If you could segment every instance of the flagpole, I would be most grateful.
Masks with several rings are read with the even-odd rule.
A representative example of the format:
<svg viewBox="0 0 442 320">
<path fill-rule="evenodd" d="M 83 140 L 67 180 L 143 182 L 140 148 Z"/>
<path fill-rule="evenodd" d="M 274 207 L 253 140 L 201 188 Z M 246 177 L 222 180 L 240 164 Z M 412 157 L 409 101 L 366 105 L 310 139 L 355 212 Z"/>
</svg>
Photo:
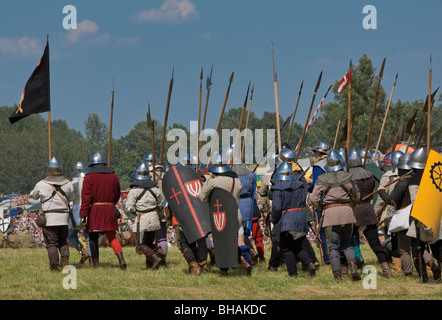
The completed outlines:
<svg viewBox="0 0 442 320">
<path fill-rule="evenodd" d="M 348 87 L 348 112 L 347 119 L 348 123 L 347 128 L 347 132 L 346 147 L 347 151 L 350 150 L 350 138 L 352 126 L 351 123 L 351 80 L 349 80 Z M 352 66 L 352 63 L 350 59 L 350 61 L 349 68 L 351 73 Z"/>
<path fill-rule="evenodd" d="M 150 103 L 148 103 L 147 122 L 148 128 L 152 129 L 151 130 L 151 139 L 152 159 L 152 177 L 153 181 L 156 181 L 156 167 L 155 148 L 155 137 L 154 122 L 151 117 L 150 108 Z"/>
<path fill-rule="evenodd" d="M 378 139 L 375 151 L 375 154 L 376 156 L 379 148 L 380 142 L 383 132 L 389 110 L 395 88 L 398 75 L 397 73 L 395 79 L 393 86 L 388 103 L 386 110 L 386 111 L 381 129 Z"/>
<path fill-rule="evenodd" d="M 51 112 L 49 108 L 48 115 L 48 146 L 49 160 L 51 160 L 52 156 L 52 150 L 51 143 L 52 145 L 51 138 Z M 47 32 L 47 44 L 48 46 L 49 39 L 49 35 Z M 50 67 L 48 63 L 48 71 Z M 50 93 L 49 95 L 49 100 L 50 98 Z M 50 74 L 49 71 L 48 73 Z M 49 60 L 49 57 L 48 58 Z M 48 76 L 49 78 L 49 75 Z M 50 85 L 49 86 L 50 88 Z"/>
</svg>

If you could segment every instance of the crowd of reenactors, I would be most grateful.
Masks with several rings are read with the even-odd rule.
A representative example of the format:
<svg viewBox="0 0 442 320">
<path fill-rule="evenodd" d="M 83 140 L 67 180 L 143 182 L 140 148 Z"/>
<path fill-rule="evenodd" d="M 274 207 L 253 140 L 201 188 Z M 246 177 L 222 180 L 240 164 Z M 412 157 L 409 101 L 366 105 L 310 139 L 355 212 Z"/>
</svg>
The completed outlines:
<svg viewBox="0 0 442 320">
<path fill-rule="evenodd" d="M 313 149 L 315 159 L 310 170 L 300 167 L 295 153 L 286 142 L 272 155 L 267 157 L 270 168 L 258 182 L 255 172 L 233 155 L 233 145 L 225 154 L 215 154 L 208 165 L 199 164 L 195 156 L 187 153 L 177 164 L 164 166 L 154 160 L 160 158 L 149 151 L 135 167 L 122 221 L 133 220 L 137 253 L 145 256 L 146 268 L 157 269 L 166 264 L 168 251 L 167 228 L 174 226 L 182 256 L 187 263 L 189 275 L 199 275 L 209 268 L 208 259 L 219 268 L 221 276 L 228 276 L 229 269 L 239 267 L 249 277 L 256 262 L 268 263 L 267 271 L 277 271 L 284 263 L 289 276 L 297 276 L 299 262 L 302 272 L 314 277 L 319 267 L 329 268 L 337 281 L 349 275 L 353 281 L 361 280 L 361 269 L 365 262 L 360 249 L 361 241 L 366 241 L 375 255 L 384 277 L 389 278 L 396 274 L 412 277 L 413 265 L 424 282 L 430 281 L 426 269 L 431 270 L 434 280 L 441 279 L 442 238 L 440 229 L 435 238 L 417 239 L 415 229 L 423 227 L 411 218 L 410 229 L 390 232 L 389 223 L 395 212 L 413 204 L 428 155 L 424 148 L 418 148 L 411 153 L 398 151 L 365 155 L 364 150 L 332 150 L 326 142 L 319 142 Z M 102 155 L 97 152 L 91 156 L 89 164 L 77 162 L 72 173 L 72 181 L 64 177 L 61 163 L 54 157 L 47 163 L 47 177 L 37 183 L 29 196 L 34 199 L 40 199 L 44 215 L 37 221 L 43 230 L 51 270 L 59 270 L 69 264 L 69 243 L 81 253 L 80 264 L 88 260 L 95 267 L 99 267 L 99 236 L 104 234 L 116 255 L 121 270 L 127 267 L 120 242 L 116 234 L 119 227 L 120 213 L 116 206 L 121 194 L 119 179 Z M 271 238 L 271 251 L 266 260 L 264 252 L 264 234 L 267 230 Z M 84 230 L 86 248 L 78 240 L 78 230 Z M 319 258 L 312 246 L 316 242 L 319 249 Z M 308 240 L 308 234 L 314 234 L 315 242 Z M 309 183 L 306 177 L 307 171 L 311 172 Z"/>
</svg>

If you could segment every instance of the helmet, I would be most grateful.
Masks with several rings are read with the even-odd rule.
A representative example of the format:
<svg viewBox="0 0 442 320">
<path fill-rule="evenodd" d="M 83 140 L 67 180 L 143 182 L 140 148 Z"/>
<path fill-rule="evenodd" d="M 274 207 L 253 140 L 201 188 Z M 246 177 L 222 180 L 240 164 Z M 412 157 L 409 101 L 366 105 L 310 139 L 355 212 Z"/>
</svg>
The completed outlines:
<svg viewBox="0 0 442 320">
<path fill-rule="evenodd" d="M 214 173 L 223 173 L 231 171 L 230 166 L 224 163 L 225 161 L 221 154 L 217 154 L 213 157 L 211 165 L 209 166 L 208 171 Z"/>
<path fill-rule="evenodd" d="M 152 179 L 151 178 L 151 176 L 149 174 L 149 168 L 146 163 L 145 161 L 140 161 L 135 168 L 135 172 L 131 174 L 131 177 L 136 180 L 143 180 L 143 181 Z"/>
<path fill-rule="evenodd" d="M 290 145 L 286 142 L 282 142 L 281 145 L 281 152 L 286 149 L 292 149 Z M 276 147 L 276 151 L 274 152 L 277 154 L 281 154 L 277 151 L 279 151 L 278 147 Z"/>
<path fill-rule="evenodd" d="M 361 157 L 359 153 L 356 149 L 352 148 L 348 154 L 348 166 L 349 168 L 353 167 L 362 166 L 362 161 Z"/>
<path fill-rule="evenodd" d="M 383 156 L 382 158 L 382 154 L 378 149 L 376 153 L 375 154 L 375 150 L 371 150 L 373 151 L 370 151 L 370 156 L 372 160 L 376 162 L 382 160 Z"/>
<path fill-rule="evenodd" d="M 328 154 L 329 153 L 331 148 L 330 147 L 326 142 L 319 142 L 314 146 L 315 147 L 311 150 L 320 152 L 324 154 Z"/>
<path fill-rule="evenodd" d="M 343 160 L 344 158 L 345 160 L 345 152 L 344 148 L 341 148 L 337 150 L 337 151 Z"/>
<path fill-rule="evenodd" d="M 280 156 L 279 156 L 282 161 L 292 162 L 295 161 L 296 157 L 296 153 L 290 149 L 283 149 L 280 154 Z"/>
<path fill-rule="evenodd" d="M 413 152 L 410 157 L 408 164 L 411 168 L 416 169 L 425 169 L 425 165 L 427 160 L 427 153 L 425 149 L 426 148 L 420 147 L 414 151 Z"/>
<path fill-rule="evenodd" d="M 153 162 L 153 153 L 151 152 L 147 152 L 143 157 L 143 161 L 150 163 Z M 159 158 L 159 156 L 156 152 L 155 154 L 155 161 L 157 162 Z"/>
<path fill-rule="evenodd" d="M 394 152 L 388 152 L 388 153 L 384 155 L 383 162 L 386 164 L 391 164 L 393 153 Z"/>
<path fill-rule="evenodd" d="M 398 162 L 396 166 L 396 168 L 401 169 L 407 170 L 411 170 L 412 168 L 412 167 L 408 165 L 408 163 L 410 159 L 411 155 L 408 153 L 407 153 L 403 155 L 398 159 Z"/>
<path fill-rule="evenodd" d="M 369 150 L 367 153 L 367 157 L 365 161 L 364 158 L 365 160 L 365 156 L 366 154 L 365 149 L 362 149 L 359 151 L 361 159 L 362 162 L 367 161 L 364 163 L 368 164 L 372 163 L 371 156 L 371 154 Z"/>
<path fill-rule="evenodd" d="M 84 162 L 80 161 L 79 161 L 74 165 L 72 175 L 73 178 L 84 177 L 89 169 Z"/>
<path fill-rule="evenodd" d="M 391 156 L 391 162 L 392 166 L 396 168 L 397 167 L 399 158 L 405 154 L 401 151 L 397 150 L 396 152 L 395 150 Z"/>
<path fill-rule="evenodd" d="M 53 156 L 49 162 L 48 161 L 47 168 L 47 174 L 50 175 L 61 175 L 63 170 L 62 171 L 62 166 L 58 159 L 54 157 Z"/>
<path fill-rule="evenodd" d="M 280 180 L 288 181 L 291 180 L 295 180 L 295 177 L 293 176 L 293 172 L 290 164 L 286 161 L 283 161 L 279 166 L 273 178 Z"/>
<path fill-rule="evenodd" d="M 107 164 L 107 163 L 103 156 L 98 152 L 97 152 L 93 154 L 90 159 L 89 167 L 93 165 L 100 164 Z"/>
<path fill-rule="evenodd" d="M 345 166 L 345 162 L 343 162 L 341 157 L 337 151 L 335 150 L 331 150 L 328 155 L 326 159 L 326 164 L 324 167 L 325 171 L 329 172 L 333 172 L 338 171 L 343 169 L 343 166 Z"/>
<path fill-rule="evenodd" d="M 180 158 L 178 164 L 178 165 L 182 165 L 195 167 L 197 162 L 196 155 L 188 153 L 187 154 L 181 157 Z"/>
</svg>

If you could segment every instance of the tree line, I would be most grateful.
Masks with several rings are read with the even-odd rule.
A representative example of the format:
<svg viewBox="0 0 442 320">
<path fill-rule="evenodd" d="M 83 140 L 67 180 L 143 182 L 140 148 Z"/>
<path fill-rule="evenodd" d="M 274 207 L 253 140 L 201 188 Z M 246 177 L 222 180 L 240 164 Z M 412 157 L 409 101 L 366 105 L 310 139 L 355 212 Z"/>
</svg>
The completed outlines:
<svg viewBox="0 0 442 320">
<path fill-rule="evenodd" d="M 38 181 L 45 177 L 48 158 L 48 121 L 40 114 L 30 116 L 12 125 L 7 118 L 18 106 L 0 106 L 0 194 L 18 193 L 23 194 L 29 193 Z M 84 124 L 85 137 L 80 131 L 70 128 L 64 120 L 55 120 L 51 122 L 51 143 L 52 153 L 62 163 L 65 177 L 70 178 L 73 166 L 78 160 L 88 164 L 91 155 L 98 151 L 107 159 L 109 139 L 109 129 L 107 124 L 101 120 L 97 114 L 89 114 Z M 376 70 L 367 54 L 359 58 L 358 65 L 352 65 L 352 78 L 351 103 L 354 119 L 350 148 L 365 149 L 377 83 Z M 304 138 L 302 150 L 309 151 L 318 141 L 324 141 L 333 146 L 337 136 L 336 150 L 345 146 L 345 134 L 342 129 L 347 117 L 347 89 L 338 94 L 338 81 L 332 86 L 333 100 L 324 104 Z M 127 189 L 132 181 L 130 175 L 138 162 L 142 160 L 145 153 L 151 150 L 151 133 L 146 121 L 139 121 L 128 134 L 117 139 L 112 139 L 110 165 L 119 176 L 122 189 Z M 380 143 L 379 149 L 383 154 L 396 141 L 406 143 L 410 136 L 406 129 L 409 120 L 416 113 L 415 130 L 411 133 L 411 147 L 415 144 L 426 117 L 424 110 L 425 92 L 421 98 L 411 102 L 398 100 L 391 104 Z M 434 150 L 438 151 L 442 142 L 442 94 L 439 94 L 431 113 L 431 143 Z M 384 118 L 388 100 L 387 96 L 381 83 L 374 122 L 370 148 L 375 148 Z M 262 129 L 265 136 L 267 129 L 275 129 L 276 121 L 276 112 L 265 111 L 260 119 L 251 110 L 248 123 L 248 130 Z M 290 121 L 281 132 L 281 141 L 289 143 L 293 149 L 301 137 L 305 120 L 296 115 L 289 141 L 288 137 Z M 243 107 L 226 110 L 219 129 L 237 129 Z M 163 124 L 153 118 L 155 127 L 155 150 L 159 155 L 161 145 Z M 188 128 L 181 124 L 175 123 L 166 129 L 182 129 L 190 139 L 192 138 Z M 166 139 L 163 154 L 163 162 L 167 161 L 167 149 L 177 142 Z M 426 145 L 426 133 L 421 139 L 421 145 Z M 280 114 L 280 125 L 287 121 Z M 264 152 L 266 148 L 267 137 L 264 136 Z M 245 115 L 241 130 L 245 129 Z M 273 110 L 274 106 L 269 106 L 269 110 Z"/>
</svg>

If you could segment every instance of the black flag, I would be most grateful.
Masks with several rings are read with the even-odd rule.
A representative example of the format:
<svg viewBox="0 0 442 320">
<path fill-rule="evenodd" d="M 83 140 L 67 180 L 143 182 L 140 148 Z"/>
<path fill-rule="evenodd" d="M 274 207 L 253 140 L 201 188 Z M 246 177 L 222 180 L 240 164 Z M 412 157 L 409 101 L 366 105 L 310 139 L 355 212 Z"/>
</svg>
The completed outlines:
<svg viewBox="0 0 442 320">
<path fill-rule="evenodd" d="M 30 115 L 50 111 L 50 87 L 49 64 L 49 44 L 47 41 L 42 57 L 27 82 L 25 86 L 17 108 L 11 115 L 9 119 L 12 124 Z"/>
</svg>

